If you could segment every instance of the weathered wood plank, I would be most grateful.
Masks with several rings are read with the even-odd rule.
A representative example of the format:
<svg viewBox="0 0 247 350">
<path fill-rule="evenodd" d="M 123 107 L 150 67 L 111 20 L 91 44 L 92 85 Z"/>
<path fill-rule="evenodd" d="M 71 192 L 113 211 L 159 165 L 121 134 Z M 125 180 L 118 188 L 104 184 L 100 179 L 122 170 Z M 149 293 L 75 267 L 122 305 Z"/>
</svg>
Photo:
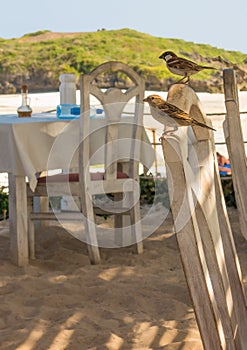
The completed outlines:
<svg viewBox="0 0 247 350">
<path fill-rule="evenodd" d="M 19 266 L 24 266 L 28 264 L 28 239 L 27 216 L 27 197 L 25 176 L 15 176 L 12 174 L 8 174 L 9 180 L 9 198 L 10 224 L 10 242 L 11 260 Z"/>
<path fill-rule="evenodd" d="M 183 166 L 181 162 L 168 161 L 176 158 L 177 152 L 173 152 L 173 148 L 167 140 L 163 140 L 162 144 L 165 160 L 169 169 L 168 176 L 168 186 L 170 198 L 172 198 L 171 207 L 174 223 L 174 227 L 179 248 L 183 268 L 193 304 L 198 325 L 205 350 L 222 350 L 218 329 L 222 325 L 217 324 L 215 316 L 209 296 L 208 289 L 200 256 L 198 250 L 198 245 L 195 234 L 186 187 L 186 180 Z"/>
<path fill-rule="evenodd" d="M 225 103 L 227 114 L 224 123 L 223 123 L 226 142 L 232 171 L 232 178 L 236 201 L 239 214 L 241 231 L 244 237 L 247 239 L 247 195 L 246 197 L 247 189 L 247 179 L 246 175 L 247 171 L 247 163 L 243 139 L 242 127 L 240 118 L 238 94 L 236 78 L 235 73 L 233 69 L 225 69 L 223 72 L 224 92 L 225 96 Z"/>
</svg>

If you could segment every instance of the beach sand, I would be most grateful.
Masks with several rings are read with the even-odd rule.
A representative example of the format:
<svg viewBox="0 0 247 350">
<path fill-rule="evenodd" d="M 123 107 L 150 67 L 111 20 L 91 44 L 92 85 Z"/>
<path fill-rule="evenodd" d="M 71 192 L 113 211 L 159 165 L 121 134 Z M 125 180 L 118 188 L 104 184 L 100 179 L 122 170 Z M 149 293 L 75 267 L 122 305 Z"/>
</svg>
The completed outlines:
<svg viewBox="0 0 247 350">
<path fill-rule="evenodd" d="M 175 235 L 172 231 L 172 220 L 169 215 L 167 220 L 149 237 L 144 240 L 144 254 L 136 255 L 132 247 L 117 249 L 101 249 L 102 261 L 100 265 L 94 266 L 90 265 L 85 244 L 72 237 L 63 228 L 53 225 L 37 229 L 37 258 L 24 268 L 18 268 L 11 263 L 9 257 L 9 228 L 1 223 L 0 238 L 0 350 L 64 350 L 146 350 L 150 349 L 181 350 L 199 350 L 203 349 L 191 301 L 187 287 L 181 263 Z M 240 234 L 237 210 L 228 207 L 230 219 L 243 274 L 244 282 L 247 286 L 247 257 L 246 253 L 247 243 Z"/>
</svg>

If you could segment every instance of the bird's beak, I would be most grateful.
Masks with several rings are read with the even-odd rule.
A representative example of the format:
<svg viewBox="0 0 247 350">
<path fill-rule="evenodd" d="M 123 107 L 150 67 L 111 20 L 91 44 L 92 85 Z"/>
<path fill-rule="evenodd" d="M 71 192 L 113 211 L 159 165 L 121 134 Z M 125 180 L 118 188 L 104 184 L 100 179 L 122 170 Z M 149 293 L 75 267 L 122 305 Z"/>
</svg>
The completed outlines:
<svg viewBox="0 0 247 350">
<path fill-rule="evenodd" d="M 163 59 L 163 54 L 159 56 L 159 59 Z"/>
<path fill-rule="evenodd" d="M 144 101 L 142 102 L 147 102 L 147 98 L 146 98 L 142 100 Z"/>
</svg>

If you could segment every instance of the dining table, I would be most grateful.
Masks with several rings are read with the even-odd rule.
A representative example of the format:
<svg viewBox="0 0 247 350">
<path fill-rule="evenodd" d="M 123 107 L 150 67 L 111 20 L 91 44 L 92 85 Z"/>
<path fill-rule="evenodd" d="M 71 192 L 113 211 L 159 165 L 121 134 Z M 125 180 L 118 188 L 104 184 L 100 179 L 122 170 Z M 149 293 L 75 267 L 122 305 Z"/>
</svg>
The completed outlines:
<svg viewBox="0 0 247 350">
<path fill-rule="evenodd" d="M 37 183 L 38 175 L 44 171 L 48 172 L 60 169 L 66 169 L 78 167 L 78 160 L 77 151 L 79 143 L 79 138 L 80 122 L 79 118 L 72 119 L 60 118 L 54 113 L 33 113 L 31 117 L 18 117 L 17 114 L 0 114 L 0 173 L 8 173 L 9 191 L 9 211 L 10 255 L 11 261 L 18 266 L 26 266 L 29 262 L 28 231 L 27 204 L 27 182 L 31 190 L 35 190 Z M 154 150 L 143 126 L 140 161 L 147 169 L 152 166 L 154 159 Z M 102 140 L 100 134 L 102 126 L 102 120 L 96 118 L 92 123 L 96 137 L 91 138 L 92 148 L 92 152 L 100 156 L 98 150 L 102 144 Z M 122 127 L 123 136 L 128 137 L 128 127 Z"/>
</svg>

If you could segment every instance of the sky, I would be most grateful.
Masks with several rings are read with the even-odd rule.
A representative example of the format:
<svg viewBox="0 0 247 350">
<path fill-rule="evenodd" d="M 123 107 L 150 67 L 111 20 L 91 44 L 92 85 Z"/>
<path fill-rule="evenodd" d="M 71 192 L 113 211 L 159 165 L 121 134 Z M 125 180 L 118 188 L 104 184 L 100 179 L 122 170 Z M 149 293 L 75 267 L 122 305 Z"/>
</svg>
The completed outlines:
<svg viewBox="0 0 247 350">
<path fill-rule="evenodd" d="M 26 34 L 42 30 L 49 30 L 55 32 L 93 32 L 103 28 L 107 30 L 129 28 L 158 37 L 183 39 L 197 43 L 207 44 L 228 50 L 240 51 L 247 54 L 246 24 L 247 20 L 247 0 L 236 0 L 232 1 L 226 0 L 134 0 L 57 0 L 2 0 L 1 6 L 0 37 L 5 39 L 18 38 Z"/>
</svg>

